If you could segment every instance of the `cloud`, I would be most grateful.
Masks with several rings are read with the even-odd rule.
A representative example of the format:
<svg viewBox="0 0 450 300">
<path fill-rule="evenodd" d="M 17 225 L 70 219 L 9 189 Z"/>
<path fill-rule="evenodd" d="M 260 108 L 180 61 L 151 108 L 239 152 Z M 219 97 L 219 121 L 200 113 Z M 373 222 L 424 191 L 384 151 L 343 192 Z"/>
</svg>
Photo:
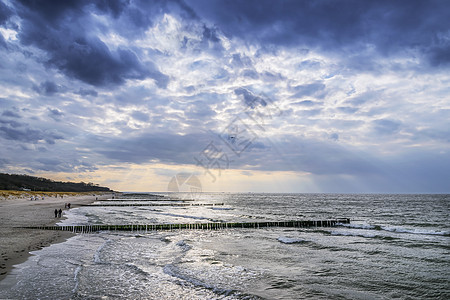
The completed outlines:
<svg viewBox="0 0 450 300">
<path fill-rule="evenodd" d="M 292 103 L 294 105 L 309 107 L 314 106 L 321 105 L 324 103 L 322 102 L 310 100 L 302 100 L 304 101 L 300 101 Z"/>
<path fill-rule="evenodd" d="M 446 167 L 433 158 L 446 156 L 449 148 L 448 73 L 449 27 L 447 21 L 450 17 L 444 1 L 361 1 L 353 0 L 331 1 L 250 0 L 184 1 L 159 0 L 153 1 L 23 1 L 0 2 L 0 45 L 0 93 L 0 131 L 2 168 L 56 172 L 86 172 L 112 165 L 132 173 L 131 165 L 157 165 L 162 171 L 166 167 L 174 172 L 177 167 L 201 170 L 195 166 L 202 150 L 212 141 L 230 156 L 230 173 L 242 178 L 256 180 L 261 173 L 289 172 L 319 186 L 322 191 L 341 188 L 345 190 L 395 190 L 395 182 L 407 189 L 400 178 L 414 182 L 424 181 L 423 189 L 447 185 L 433 174 L 447 175 Z M 217 135 L 226 133 L 236 116 L 245 120 L 257 137 L 241 156 L 237 156 Z M 421 177 L 419 167 L 429 172 Z M 165 172 L 154 172 L 156 178 Z"/>
<path fill-rule="evenodd" d="M 47 63 L 63 72 L 68 76 L 77 79 L 94 86 L 114 86 L 123 84 L 128 79 L 138 79 L 153 78 L 159 87 L 164 88 L 168 85 L 169 78 L 158 70 L 156 66 L 150 61 L 142 62 L 132 50 L 122 47 L 112 50 L 96 36 L 89 34 L 89 27 L 94 25 L 89 12 L 90 7 L 83 1 L 69 1 L 54 5 L 50 2 L 45 1 L 38 6 L 33 2 L 22 3 L 18 13 L 22 18 L 21 31 L 19 37 L 21 42 L 25 45 L 33 45 L 45 51 L 49 57 Z M 123 5 L 115 6 L 108 5 L 103 3 L 96 6 L 102 10 L 116 14 Z M 67 23 L 67 19 L 72 20 Z"/>
<path fill-rule="evenodd" d="M 0 2 L 0 26 L 5 26 L 8 20 L 13 14 L 11 10 L 7 5 L 2 2 Z"/>
<path fill-rule="evenodd" d="M 13 126 L 0 126 L 0 136 L 8 140 L 19 141 L 27 143 L 31 143 L 35 144 L 40 141 L 44 141 L 49 144 L 54 144 L 55 140 L 62 139 L 64 137 L 55 131 L 43 131 L 38 129 L 34 129 L 27 127 L 22 128 L 18 128 Z"/>
<path fill-rule="evenodd" d="M 15 118 L 21 118 L 21 117 L 17 112 L 9 110 L 5 110 L 2 112 L 2 116 L 10 117 Z"/>
<path fill-rule="evenodd" d="M 258 105 L 265 106 L 267 105 L 267 102 L 260 96 L 255 95 L 251 92 L 245 88 L 241 87 L 236 89 L 235 88 L 234 93 L 237 95 L 242 95 L 245 104 L 250 107 L 253 108 L 257 107 Z"/>
<path fill-rule="evenodd" d="M 305 96 L 316 96 L 319 98 L 323 98 L 324 96 L 323 90 L 324 91 L 326 87 L 326 85 L 325 84 L 318 82 L 314 82 L 316 83 L 313 83 L 301 85 L 296 86 L 292 88 L 295 93 L 292 97 L 301 98 Z"/>
<path fill-rule="evenodd" d="M 386 119 L 380 119 L 372 121 L 373 127 L 377 134 L 383 135 L 396 133 L 400 128 L 401 124 L 400 122 L 392 120 Z"/>
<path fill-rule="evenodd" d="M 48 108 L 48 116 L 54 120 L 59 122 L 64 115 L 64 113 L 57 109 L 54 109 Z"/>
<path fill-rule="evenodd" d="M 90 147 L 96 152 L 103 155 L 107 158 L 117 162 L 122 162 L 143 163 L 151 161 L 163 162 L 169 164 L 195 164 L 195 156 L 209 143 L 210 139 L 208 135 L 200 134 L 194 134 L 180 135 L 167 132 L 163 133 L 156 133 L 142 134 L 134 137 L 122 138 L 123 137 L 106 139 L 103 137 L 94 137 L 89 143 Z"/>
<path fill-rule="evenodd" d="M 88 96 L 97 97 L 98 95 L 97 91 L 96 91 L 92 89 L 85 89 L 81 88 L 76 92 L 74 93 L 82 96 Z"/>
<path fill-rule="evenodd" d="M 406 1 L 360 1 L 356 0 L 332 1 L 306 1 L 288 0 L 280 1 L 260 0 L 240 1 L 234 0 L 224 1 L 188 1 L 188 4 L 194 8 L 198 15 L 221 28 L 228 37 L 237 37 L 255 44 L 267 44 L 291 46 L 304 46 L 333 52 L 351 49 L 365 49 L 372 46 L 382 55 L 389 55 L 393 53 L 401 53 L 406 48 L 419 51 L 433 64 L 448 64 L 448 58 L 445 54 L 448 47 L 448 27 L 445 22 L 450 18 L 450 14 L 445 1 L 422 1 L 418 0 Z"/>
<path fill-rule="evenodd" d="M 33 89 L 37 92 L 44 95 L 48 96 L 52 96 L 57 93 L 61 91 L 62 87 L 58 85 L 51 81 L 47 81 L 41 83 L 39 87 L 38 86 L 34 86 Z"/>
<path fill-rule="evenodd" d="M 0 123 L 3 124 L 9 125 L 10 127 L 15 128 L 22 126 L 22 123 L 15 121 L 17 120 L 5 119 L 0 119 Z"/>
</svg>

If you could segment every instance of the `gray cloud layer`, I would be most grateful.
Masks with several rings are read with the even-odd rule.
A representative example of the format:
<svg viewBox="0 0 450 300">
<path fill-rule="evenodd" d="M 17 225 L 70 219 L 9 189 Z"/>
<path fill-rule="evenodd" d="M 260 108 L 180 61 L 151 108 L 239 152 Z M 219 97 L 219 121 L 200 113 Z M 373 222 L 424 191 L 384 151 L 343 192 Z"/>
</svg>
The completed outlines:
<svg viewBox="0 0 450 300">
<path fill-rule="evenodd" d="M 350 190 L 359 184 L 371 191 L 448 191 L 448 185 L 441 179 L 450 177 L 449 165 L 450 117 L 448 92 L 450 52 L 450 12 L 447 1 L 384 1 L 376 0 L 274 1 L 268 0 L 228 1 L 30 1 L 0 2 L 0 141 L 5 145 L 0 151 L 0 166 L 4 171 L 13 170 L 64 172 L 92 171 L 110 164 L 134 163 L 139 164 L 196 165 L 195 159 L 212 140 L 231 157 L 230 167 L 250 171 L 280 171 L 307 172 L 325 192 L 341 186 Z M 236 125 L 230 123 L 237 117 L 243 118 L 258 137 L 239 158 L 217 136 Z"/>
</svg>

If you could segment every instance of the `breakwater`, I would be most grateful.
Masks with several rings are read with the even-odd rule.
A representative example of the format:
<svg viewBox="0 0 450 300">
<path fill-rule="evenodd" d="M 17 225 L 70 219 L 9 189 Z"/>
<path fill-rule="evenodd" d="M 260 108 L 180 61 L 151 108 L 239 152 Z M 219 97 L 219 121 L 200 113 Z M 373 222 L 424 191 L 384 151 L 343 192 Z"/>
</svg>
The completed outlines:
<svg viewBox="0 0 450 300">
<path fill-rule="evenodd" d="M 219 230 L 237 228 L 257 229 L 271 227 L 287 227 L 298 228 L 321 227 L 333 227 L 342 224 L 350 224 L 350 218 L 338 218 L 340 219 L 320 220 L 309 220 L 287 221 L 254 222 L 224 222 L 202 223 L 169 224 L 138 224 L 116 225 L 75 225 L 53 226 L 45 226 L 23 227 L 29 229 L 55 230 L 70 231 L 76 233 L 87 233 L 103 231 L 127 231 L 146 232 L 166 230 Z"/>
<path fill-rule="evenodd" d="M 111 204 L 90 204 L 80 205 L 78 206 L 91 207 L 130 207 L 151 206 L 172 206 L 170 207 L 176 206 L 174 207 L 181 206 L 222 206 L 225 204 L 223 203 L 113 203 Z"/>
</svg>

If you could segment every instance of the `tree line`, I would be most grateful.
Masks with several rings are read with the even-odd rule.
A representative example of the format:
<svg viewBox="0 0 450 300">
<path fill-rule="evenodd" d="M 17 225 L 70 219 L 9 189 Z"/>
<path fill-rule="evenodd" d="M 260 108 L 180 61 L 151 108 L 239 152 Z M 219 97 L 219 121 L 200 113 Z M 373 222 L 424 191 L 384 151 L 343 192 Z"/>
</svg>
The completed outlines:
<svg viewBox="0 0 450 300">
<path fill-rule="evenodd" d="M 107 187 L 102 187 L 97 184 L 80 182 L 79 183 L 71 182 L 54 181 L 46 178 L 24 175 L 0 173 L 0 190 L 25 190 L 38 191 L 61 192 L 83 192 L 98 191 L 107 192 L 112 191 Z"/>
</svg>

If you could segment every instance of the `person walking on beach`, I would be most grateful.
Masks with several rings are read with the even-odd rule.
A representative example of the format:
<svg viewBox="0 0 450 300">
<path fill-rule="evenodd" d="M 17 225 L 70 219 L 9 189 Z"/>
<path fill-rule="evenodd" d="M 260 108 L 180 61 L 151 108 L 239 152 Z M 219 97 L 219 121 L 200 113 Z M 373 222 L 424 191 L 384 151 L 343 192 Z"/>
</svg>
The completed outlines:
<svg viewBox="0 0 450 300">
<path fill-rule="evenodd" d="M 69 202 L 67 205 L 68 210 L 69 209 L 70 209 L 71 204 Z"/>
<path fill-rule="evenodd" d="M 59 210 L 55 209 L 54 214 L 55 214 L 55 218 L 59 217 L 58 216 L 58 211 Z"/>
<path fill-rule="evenodd" d="M 61 218 L 62 213 L 62 209 L 59 209 L 58 213 L 58 217 Z"/>
</svg>

